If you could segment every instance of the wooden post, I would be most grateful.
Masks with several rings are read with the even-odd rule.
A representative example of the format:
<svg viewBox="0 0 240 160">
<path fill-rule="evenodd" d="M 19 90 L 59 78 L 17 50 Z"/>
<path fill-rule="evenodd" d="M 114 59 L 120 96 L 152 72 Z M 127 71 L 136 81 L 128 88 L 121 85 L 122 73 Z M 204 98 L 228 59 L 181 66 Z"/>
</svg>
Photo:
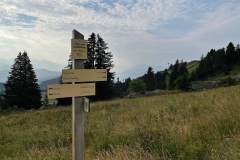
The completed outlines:
<svg viewBox="0 0 240 160">
<path fill-rule="evenodd" d="M 73 97 L 72 100 L 72 160 L 84 160 L 84 97 Z M 72 59 L 72 68 L 75 69 L 84 69 L 84 60 Z M 75 30 L 73 30 L 72 37 L 74 39 L 84 39 L 84 36 Z"/>
</svg>

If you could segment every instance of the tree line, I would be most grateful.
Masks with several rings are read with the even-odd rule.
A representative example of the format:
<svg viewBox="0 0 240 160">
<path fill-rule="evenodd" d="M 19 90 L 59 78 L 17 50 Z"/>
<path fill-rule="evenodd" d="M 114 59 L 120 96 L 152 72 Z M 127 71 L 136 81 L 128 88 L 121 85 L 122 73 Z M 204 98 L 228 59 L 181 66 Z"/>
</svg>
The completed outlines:
<svg viewBox="0 0 240 160">
<path fill-rule="evenodd" d="M 206 78 L 210 75 L 215 75 L 219 73 L 223 73 L 228 74 L 232 70 L 234 66 L 239 65 L 240 65 L 240 46 L 239 44 L 235 47 L 233 43 L 231 41 L 226 48 L 218 49 L 219 50 L 212 49 L 208 52 L 206 56 L 201 58 L 198 68 L 193 72 L 191 77 L 193 81 L 194 80 L 201 80 Z"/>
<path fill-rule="evenodd" d="M 159 71 L 155 73 L 152 67 L 149 67 L 144 75 L 132 80 L 131 79 L 131 78 L 126 79 L 124 82 L 117 81 L 115 84 L 115 88 L 122 88 L 120 89 L 115 89 L 116 92 L 121 92 L 116 94 L 117 95 L 123 95 L 121 96 L 131 93 L 129 92 L 134 92 L 145 93 L 146 91 L 163 90 L 188 90 L 190 84 L 189 75 L 187 67 L 187 63 L 182 61 L 177 60 L 172 66 L 171 64 L 169 68 L 162 71 Z"/>
<path fill-rule="evenodd" d="M 191 89 L 191 81 L 203 80 L 210 76 L 220 73 L 228 74 L 236 65 L 240 65 L 240 45 L 235 46 L 231 41 L 226 48 L 218 49 L 219 50 L 212 49 L 204 56 L 200 59 L 199 64 L 193 72 L 189 73 L 187 62 L 177 60 L 166 69 L 162 71 L 154 72 L 153 68 L 149 67 L 144 75 L 134 79 L 128 78 L 121 82 L 118 77 L 114 82 L 115 74 L 112 70 L 114 66 L 113 63 L 113 55 L 109 50 L 108 45 L 99 34 L 92 33 L 88 39 L 88 59 L 84 64 L 86 69 L 107 69 L 107 73 L 108 77 L 106 82 L 96 82 L 96 97 L 88 97 L 94 100 L 104 100 L 119 97 L 123 97 L 132 92 L 146 93 L 146 91 L 163 90 L 181 90 L 186 91 Z M 11 109 L 15 108 L 20 109 L 37 109 L 42 106 L 41 92 L 35 72 L 30 60 L 26 52 L 20 52 L 11 68 L 8 79 L 5 85 L 4 105 L 4 109 Z M 58 99 L 58 105 L 71 104 L 71 98 L 69 99 Z M 3 100 L 1 97 L 1 104 Z"/>
<path fill-rule="evenodd" d="M 191 72 L 189 71 L 187 62 L 176 60 L 176 62 L 170 65 L 169 68 L 162 71 L 154 72 L 152 67 L 149 67 L 144 75 L 132 80 L 129 78 L 122 82 L 118 81 L 115 84 L 116 88 L 123 88 L 121 89 L 116 89 L 117 92 L 121 92 L 116 95 L 125 95 L 132 91 L 135 92 L 143 93 L 147 91 L 152 91 L 157 89 L 164 90 L 181 90 L 186 91 L 191 90 L 191 84 L 193 81 L 206 80 L 209 76 L 213 76 L 222 73 L 228 75 L 233 68 L 240 65 L 240 46 L 239 44 L 235 46 L 231 41 L 226 48 L 218 49 L 219 50 L 212 49 L 204 56 L 202 56 L 196 69 Z"/>
</svg>

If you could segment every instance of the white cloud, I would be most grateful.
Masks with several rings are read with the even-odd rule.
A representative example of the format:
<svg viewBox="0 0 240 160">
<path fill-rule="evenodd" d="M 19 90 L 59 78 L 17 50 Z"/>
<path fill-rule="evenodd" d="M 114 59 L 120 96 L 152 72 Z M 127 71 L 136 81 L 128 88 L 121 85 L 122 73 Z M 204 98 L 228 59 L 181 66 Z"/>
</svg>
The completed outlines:
<svg viewBox="0 0 240 160">
<path fill-rule="evenodd" d="M 210 46 L 217 47 L 220 45 L 225 45 L 226 41 L 233 39 L 237 41 L 239 38 L 233 38 L 239 27 L 239 13 L 240 8 L 231 1 L 218 6 L 211 11 L 204 13 L 199 13 L 198 19 L 194 19 L 194 8 L 199 7 L 205 8 L 206 5 L 197 4 L 194 0 L 121 0 L 117 0 L 111 3 L 101 0 L 17 0 L 5 0 L 0 3 L 0 57 L 4 56 L 7 54 L 9 58 L 14 58 L 19 50 L 27 50 L 32 58 L 48 60 L 62 64 L 66 64 L 69 55 L 70 47 L 71 30 L 75 28 L 87 36 L 92 32 L 100 33 L 109 44 L 110 49 L 113 53 L 116 66 L 116 71 L 119 72 L 126 70 L 136 65 L 148 64 L 151 65 L 167 65 L 168 62 L 173 62 L 176 58 L 188 60 L 197 58 L 208 50 Z M 165 38 L 161 38 L 161 25 L 170 20 L 183 17 L 182 18 L 188 17 L 196 23 L 196 27 L 190 30 L 185 34 L 180 37 Z M 18 14 L 36 17 L 31 27 L 26 26 L 26 22 L 18 22 Z M 7 24 L 5 21 L 12 22 L 12 25 Z M 231 31 L 227 30 L 231 27 Z M 210 37 L 217 37 L 215 39 Z"/>
<path fill-rule="evenodd" d="M 56 62 L 62 62 L 68 57 L 70 45 L 69 46 L 70 32 L 74 27 L 87 34 L 93 31 L 100 32 L 110 39 L 112 34 L 118 31 L 119 34 L 115 34 L 117 37 L 122 35 L 122 31 L 130 34 L 130 32 L 139 30 L 143 32 L 152 28 L 158 23 L 175 16 L 181 11 L 181 6 L 184 2 L 184 0 L 157 0 L 147 1 L 143 0 L 133 1 L 126 1 L 123 4 L 121 1 L 117 1 L 112 4 L 107 4 L 106 2 L 98 0 L 85 0 L 81 1 L 67 0 L 55 0 L 51 1 L 45 0 L 21 0 L 17 1 L 11 0 L 1 2 L 0 8 L 1 16 L 0 18 L 7 17 L 9 21 L 13 22 L 13 26 L 7 24 L 1 23 L 0 30 L 2 33 L 0 39 L 0 44 L 6 44 L 2 42 L 8 39 L 9 44 L 5 47 L 15 48 L 9 51 L 11 56 L 15 55 L 17 51 L 15 49 L 20 50 L 25 49 L 30 52 L 33 58 L 41 58 L 50 59 Z M 37 18 L 32 28 L 27 28 L 16 20 L 18 14 L 23 14 L 29 16 L 35 17 Z M 115 55 L 120 58 L 118 59 L 121 63 L 122 59 L 126 59 L 121 55 Z M 87 7 L 83 4 L 94 4 L 96 7 Z M 129 41 L 125 34 L 124 41 Z M 2 54 L 3 48 L 0 49 L 0 54 Z M 114 43 L 109 40 L 109 44 Z M 57 55 L 58 59 L 54 59 Z M 134 37 L 134 33 L 131 33 Z M 112 50 L 116 50 L 113 47 Z"/>
</svg>

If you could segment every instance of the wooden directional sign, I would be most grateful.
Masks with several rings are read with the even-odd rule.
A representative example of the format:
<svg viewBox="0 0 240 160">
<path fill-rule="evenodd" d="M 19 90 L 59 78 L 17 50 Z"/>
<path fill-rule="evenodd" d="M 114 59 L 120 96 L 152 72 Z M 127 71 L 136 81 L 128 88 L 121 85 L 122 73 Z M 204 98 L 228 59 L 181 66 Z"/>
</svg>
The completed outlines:
<svg viewBox="0 0 240 160">
<path fill-rule="evenodd" d="M 74 59 L 87 59 L 87 41 L 82 39 L 72 39 L 71 44 L 71 58 Z"/>
<path fill-rule="evenodd" d="M 88 82 L 103 81 L 107 81 L 107 70 L 105 69 L 76 69 L 74 70 L 63 70 L 62 73 L 62 79 L 63 83 L 78 82 Z"/>
<path fill-rule="evenodd" d="M 49 85 L 48 88 L 48 99 L 55 99 L 59 98 L 74 97 L 87 96 L 91 96 L 95 95 L 96 91 L 95 90 L 95 83 L 84 83 L 80 84 L 67 84 Z"/>
</svg>

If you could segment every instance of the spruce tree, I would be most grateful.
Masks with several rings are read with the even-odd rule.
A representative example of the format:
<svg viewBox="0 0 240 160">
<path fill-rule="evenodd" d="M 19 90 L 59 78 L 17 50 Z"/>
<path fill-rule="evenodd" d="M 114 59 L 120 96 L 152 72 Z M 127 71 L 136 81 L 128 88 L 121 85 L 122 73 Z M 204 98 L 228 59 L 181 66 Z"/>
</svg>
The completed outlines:
<svg viewBox="0 0 240 160">
<path fill-rule="evenodd" d="M 108 47 L 107 44 L 99 34 L 97 36 L 96 50 L 95 55 L 95 68 L 98 69 L 106 69 L 107 71 L 107 81 L 103 82 L 97 82 L 96 85 L 96 99 L 107 99 L 112 97 L 113 95 L 113 87 L 114 81 L 113 83 L 114 77 L 114 72 L 110 72 L 113 67 L 113 59 L 112 61 L 113 56 L 111 52 L 108 51 Z"/>
<path fill-rule="evenodd" d="M 175 89 L 175 82 L 178 76 L 179 61 L 177 60 L 174 65 L 170 66 L 171 70 L 171 72 L 169 78 L 169 87 L 168 85 L 169 89 Z"/>
<path fill-rule="evenodd" d="M 233 43 L 231 42 L 230 42 L 227 47 L 226 52 L 226 61 L 229 66 L 229 67 L 233 65 L 236 61 L 235 47 Z"/>
<path fill-rule="evenodd" d="M 240 45 L 238 44 L 236 48 L 237 62 L 238 66 L 240 63 Z"/>
<path fill-rule="evenodd" d="M 95 62 L 96 46 L 96 42 L 97 44 L 96 39 L 96 34 L 94 33 L 92 33 L 88 39 L 88 59 L 86 63 L 85 64 L 85 68 L 88 69 L 93 69 L 95 66 Z"/>
<path fill-rule="evenodd" d="M 187 63 L 182 61 L 179 63 L 178 59 L 174 65 L 173 64 L 172 70 L 169 77 L 169 89 L 175 89 L 186 90 L 188 89 L 190 84 L 189 83 L 189 78 L 188 73 L 189 75 L 187 68 Z"/>
<path fill-rule="evenodd" d="M 178 89 L 186 91 L 189 89 L 190 83 L 188 76 L 188 73 L 187 72 L 177 78 L 175 82 L 176 86 L 176 89 Z"/>
<path fill-rule="evenodd" d="M 126 79 L 125 79 L 124 83 L 123 87 L 124 85 L 124 90 L 127 94 L 129 90 L 128 91 L 131 81 L 132 81 L 130 77 Z"/>
<path fill-rule="evenodd" d="M 148 88 L 146 89 L 150 91 L 155 89 L 156 85 L 155 74 L 152 67 L 149 67 L 146 74 L 144 76 L 144 81 L 147 87 Z"/>
<path fill-rule="evenodd" d="M 158 72 L 155 74 L 156 82 L 156 89 L 162 89 L 163 90 L 167 88 L 167 83 L 166 82 L 168 73 L 167 68 L 166 70 Z"/>
<path fill-rule="evenodd" d="M 33 67 L 29 58 L 26 52 L 20 53 L 22 52 L 20 52 L 15 60 L 15 62 L 12 67 L 11 70 L 10 74 L 7 81 L 5 85 L 6 93 L 5 91 L 5 96 L 7 103 L 11 106 L 17 106 L 18 108 L 27 109 L 38 109 L 41 105 L 41 94 L 39 84 L 38 86 L 36 75 L 33 69 Z"/>
</svg>

